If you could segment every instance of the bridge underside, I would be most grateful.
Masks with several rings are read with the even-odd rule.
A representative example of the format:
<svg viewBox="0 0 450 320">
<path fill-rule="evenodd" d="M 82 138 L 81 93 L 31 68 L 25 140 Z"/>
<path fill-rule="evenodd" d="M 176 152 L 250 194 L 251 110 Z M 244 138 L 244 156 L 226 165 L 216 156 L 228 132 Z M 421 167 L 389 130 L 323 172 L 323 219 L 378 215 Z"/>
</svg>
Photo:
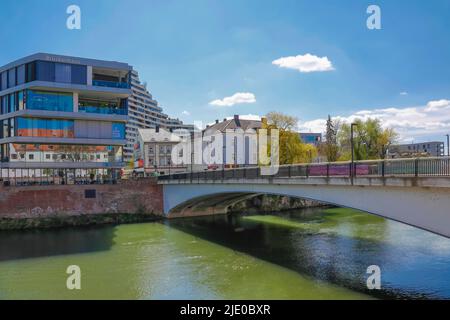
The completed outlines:
<svg viewBox="0 0 450 320">
<path fill-rule="evenodd" d="M 170 217 L 195 216 L 217 214 L 227 214 L 228 208 L 240 202 L 255 197 L 259 193 L 233 192 L 228 193 L 218 193 L 218 194 L 202 196 L 191 199 L 177 206 L 170 210 Z"/>
<path fill-rule="evenodd" d="M 225 213 L 228 207 L 240 201 L 262 194 L 272 194 L 309 199 L 331 204 L 360 210 L 417 227 L 445 236 L 450 238 L 450 194 L 448 188 L 430 187 L 360 186 L 338 185 L 290 184 L 238 183 L 205 183 L 201 184 L 164 184 L 164 212 L 171 217 L 194 215 Z"/>
</svg>

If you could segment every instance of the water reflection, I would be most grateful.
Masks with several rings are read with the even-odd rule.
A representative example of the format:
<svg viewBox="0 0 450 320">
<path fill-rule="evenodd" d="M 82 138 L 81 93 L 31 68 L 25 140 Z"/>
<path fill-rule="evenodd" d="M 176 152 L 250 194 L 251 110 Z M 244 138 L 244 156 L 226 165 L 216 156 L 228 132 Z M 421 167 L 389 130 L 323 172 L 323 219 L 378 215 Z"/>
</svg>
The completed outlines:
<svg viewBox="0 0 450 320">
<path fill-rule="evenodd" d="M 61 255 L 92 252 L 109 250 L 114 244 L 114 229 L 109 226 L 96 227 L 70 228 L 43 230 L 7 231 L 0 231 L 0 261 L 19 259 L 23 259 Z"/>
<path fill-rule="evenodd" d="M 381 298 L 450 298 L 450 240 L 409 226 L 352 210 L 334 208 L 332 209 L 312 209 L 275 215 L 249 216 L 221 216 L 173 220 L 169 222 L 170 226 L 207 240 L 293 270 L 304 275 L 332 283 Z M 369 291 L 366 287 L 367 267 L 371 265 L 379 265 L 382 271 L 382 291 Z"/>
</svg>

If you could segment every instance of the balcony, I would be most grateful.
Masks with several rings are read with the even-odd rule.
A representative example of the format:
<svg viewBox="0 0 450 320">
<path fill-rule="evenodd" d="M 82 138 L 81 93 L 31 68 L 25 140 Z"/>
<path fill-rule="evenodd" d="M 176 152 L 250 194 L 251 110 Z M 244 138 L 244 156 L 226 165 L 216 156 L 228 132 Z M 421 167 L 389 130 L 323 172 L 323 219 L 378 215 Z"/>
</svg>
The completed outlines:
<svg viewBox="0 0 450 320">
<path fill-rule="evenodd" d="M 93 80 L 92 82 L 93 86 L 108 87 L 113 88 L 126 89 L 130 89 L 130 84 L 125 82 L 119 82 L 100 80 Z"/>
<path fill-rule="evenodd" d="M 79 106 L 78 111 L 82 113 L 94 113 L 99 114 L 118 115 L 127 115 L 127 110 L 126 108 L 108 107 L 86 106 Z"/>
</svg>

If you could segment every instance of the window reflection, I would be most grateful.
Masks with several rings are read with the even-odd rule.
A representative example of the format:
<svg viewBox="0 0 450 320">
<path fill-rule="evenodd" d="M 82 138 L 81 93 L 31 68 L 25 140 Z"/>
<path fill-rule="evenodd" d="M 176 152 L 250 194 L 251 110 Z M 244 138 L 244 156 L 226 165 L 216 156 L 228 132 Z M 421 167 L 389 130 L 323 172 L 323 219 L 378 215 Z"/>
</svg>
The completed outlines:
<svg viewBox="0 0 450 320">
<path fill-rule="evenodd" d="M 74 138 L 74 120 L 43 119 L 35 118 L 27 118 L 19 117 L 17 123 L 17 135 L 27 137 L 53 137 Z"/>
<path fill-rule="evenodd" d="M 58 111 L 73 112 L 73 97 L 71 93 L 49 92 L 43 91 L 27 90 L 27 109 L 41 110 L 54 111 Z"/>
<path fill-rule="evenodd" d="M 83 162 L 118 163 L 123 161 L 123 157 L 122 154 L 123 150 L 122 146 L 104 146 L 82 145 L 71 145 L 49 144 L 10 144 L 11 161 L 28 161 L 32 160 L 35 162 Z"/>
</svg>

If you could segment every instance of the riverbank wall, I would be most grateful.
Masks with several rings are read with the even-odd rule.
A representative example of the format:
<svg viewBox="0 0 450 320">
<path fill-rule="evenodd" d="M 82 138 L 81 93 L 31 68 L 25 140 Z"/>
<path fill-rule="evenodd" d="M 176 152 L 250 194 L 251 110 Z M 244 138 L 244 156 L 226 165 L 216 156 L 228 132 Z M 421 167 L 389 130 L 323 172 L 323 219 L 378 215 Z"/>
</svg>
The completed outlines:
<svg viewBox="0 0 450 320">
<path fill-rule="evenodd" d="M 100 224 L 107 223 L 124 223 L 131 222 L 152 221 L 163 217 L 163 193 L 162 186 L 157 184 L 155 180 L 149 179 L 142 179 L 138 180 L 124 180 L 117 184 L 93 185 L 67 185 L 14 187 L 10 186 L 0 186 L 0 230 L 11 229 L 21 229 Z"/>
</svg>

